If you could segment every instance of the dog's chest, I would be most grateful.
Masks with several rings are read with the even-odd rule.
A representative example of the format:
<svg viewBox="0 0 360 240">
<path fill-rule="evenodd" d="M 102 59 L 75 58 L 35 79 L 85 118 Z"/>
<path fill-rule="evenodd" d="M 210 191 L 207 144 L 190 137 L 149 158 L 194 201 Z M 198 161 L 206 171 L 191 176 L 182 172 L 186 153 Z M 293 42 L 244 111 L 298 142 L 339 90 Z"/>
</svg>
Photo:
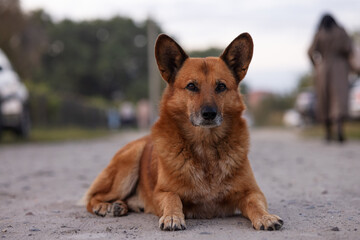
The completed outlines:
<svg viewBox="0 0 360 240">
<path fill-rule="evenodd" d="M 196 204 L 203 202 L 216 201 L 220 201 L 228 195 L 232 188 L 232 180 L 236 172 L 235 168 L 232 164 L 231 160 L 219 154 L 214 154 L 206 158 L 200 159 L 192 159 L 186 162 L 183 168 L 183 175 L 186 179 L 184 179 L 187 184 L 186 189 L 183 194 L 184 198 Z"/>
</svg>

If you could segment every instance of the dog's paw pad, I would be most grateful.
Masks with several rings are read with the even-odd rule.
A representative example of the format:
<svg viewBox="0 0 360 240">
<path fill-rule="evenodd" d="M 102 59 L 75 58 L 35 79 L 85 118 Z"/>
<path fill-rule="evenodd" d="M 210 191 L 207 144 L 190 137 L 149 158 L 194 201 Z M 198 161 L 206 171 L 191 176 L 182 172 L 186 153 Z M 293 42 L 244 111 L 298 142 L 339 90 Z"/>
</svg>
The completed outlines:
<svg viewBox="0 0 360 240">
<path fill-rule="evenodd" d="M 117 201 L 112 204 L 112 206 L 113 216 L 116 217 L 123 216 L 127 214 L 128 212 L 128 208 L 126 204 L 122 201 Z"/>
<path fill-rule="evenodd" d="M 258 219 L 253 225 L 254 229 L 259 230 L 266 230 L 271 231 L 276 230 L 280 230 L 284 223 L 282 219 L 279 217 L 275 215 L 273 215 L 267 214 Z"/>
<path fill-rule="evenodd" d="M 170 231 L 185 230 L 186 228 L 185 220 L 183 216 L 171 215 L 167 215 L 169 216 L 162 216 L 159 221 L 159 227 L 161 230 Z"/>
<path fill-rule="evenodd" d="M 275 226 L 275 230 L 280 230 L 281 226 L 282 228 L 283 223 L 281 224 L 279 220 L 279 223 L 275 223 L 274 228 Z M 282 220 L 281 222 L 283 222 Z"/>
</svg>

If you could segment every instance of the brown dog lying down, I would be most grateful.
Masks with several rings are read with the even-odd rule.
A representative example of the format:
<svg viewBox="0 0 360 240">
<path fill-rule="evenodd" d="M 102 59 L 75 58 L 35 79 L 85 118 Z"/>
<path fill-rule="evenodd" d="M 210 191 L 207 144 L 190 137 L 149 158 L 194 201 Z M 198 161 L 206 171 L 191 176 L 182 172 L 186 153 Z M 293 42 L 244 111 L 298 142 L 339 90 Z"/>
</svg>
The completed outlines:
<svg viewBox="0 0 360 240">
<path fill-rule="evenodd" d="M 127 214 L 128 210 L 152 213 L 160 217 L 158 226 L 163 230 L 182 230 L 186 228 L 185 218 L 212 218 L 232 215 L 236 210 L 240 210 L 244 216 L 250 219 L 254 228 L 258 230 L 279 230 L 284 222 L 277 216 L 268 213 L 266 199 L 256 183 L 248 158 L 249 144 L 249 135 L 246 123 L 242 116 L 245 107 L 238 89 L 239 82 L 245 77 L 253 54 L 253 43 L 250 34 L 242 33 L 228 46 L 220 57 L 189 58 L 182 48 L 171 38 L 163 34 L 158 37 L 155 48 L 155 54 L 159 70 L 167 85 L 160 106 L 160 117 L 152 128 L 151 134 L 128 144 L 118 151 L 110 163 L 97 177 L 84 197 L 88 211 L 100 216 L 108 215 L 121 216 Z"/>
</svg>

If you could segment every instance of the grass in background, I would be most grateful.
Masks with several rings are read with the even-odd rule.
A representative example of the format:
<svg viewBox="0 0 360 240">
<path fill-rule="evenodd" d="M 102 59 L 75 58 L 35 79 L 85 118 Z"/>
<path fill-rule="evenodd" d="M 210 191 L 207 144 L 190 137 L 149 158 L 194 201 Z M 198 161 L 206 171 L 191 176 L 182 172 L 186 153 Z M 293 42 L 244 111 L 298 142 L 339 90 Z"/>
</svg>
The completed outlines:
<svg viewBox="0 0 360 240">
<path fill-rule="evenodd" d="M 107 129 L 87 129 L 75 127 L 69 127 L 65 128 L 38 128 L 32 129 L 30 135 L 28 139 L 22 139 L 17 136 L 8 130 L 4 132 L 0 143 L 13 143 L 34 142 L 50 142 L 61 141 L 76 140 L 91 139 L 106 136 L 111 134 L 114 132 Z"/>
<path fill-rule="evenodd" d="M 345 135 L 346 139 L 353 139 L 360 140 L 360 122 L 347 122 L 345 125 Z M 325 133 L 324 134 L 324 129 L 322 126 L 318 125 L 304 129 L 301 134 L 305 137 L 310 137 L 323 138 Z"/>
</svg>

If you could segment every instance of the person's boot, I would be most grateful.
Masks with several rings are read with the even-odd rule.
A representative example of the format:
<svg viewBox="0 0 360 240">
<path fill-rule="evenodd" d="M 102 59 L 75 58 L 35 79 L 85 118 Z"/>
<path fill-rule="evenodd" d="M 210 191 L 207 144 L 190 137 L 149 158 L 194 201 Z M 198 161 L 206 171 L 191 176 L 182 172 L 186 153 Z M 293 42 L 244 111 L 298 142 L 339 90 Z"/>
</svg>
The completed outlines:
<svg viewBox="0 0 360 240">
<path fill-rule="evenodd" d="M 330 120 L 325 120 L 325 140 L 328 144 L 332 139 L 332 125 Z"/>
<path fill-rule="evenodd" d="M 345 141 L 345 139 L 343 129 L 343 125 L 344 121 L 341 117 L 341 119 L 338 119 L 337 122 L 337 139 L 339 143 L 344 143 Z"/>
</svg>

